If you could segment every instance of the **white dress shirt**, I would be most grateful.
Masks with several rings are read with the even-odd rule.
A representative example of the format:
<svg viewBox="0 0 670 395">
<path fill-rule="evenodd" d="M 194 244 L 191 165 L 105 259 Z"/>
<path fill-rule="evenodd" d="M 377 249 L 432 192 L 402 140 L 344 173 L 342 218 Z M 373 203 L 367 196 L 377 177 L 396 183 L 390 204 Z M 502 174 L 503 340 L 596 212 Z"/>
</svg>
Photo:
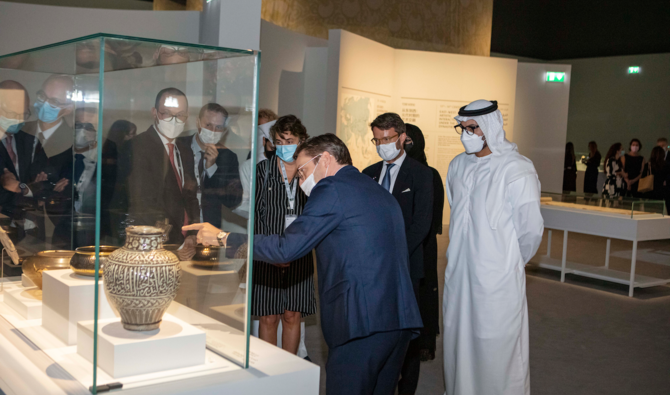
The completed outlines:
<svg viewBox="0 0 670 395">
<path fill-rule="evenodd" d="M 399 170 L 407 155 L 406 150 L 398 159 L 393 162 L 393 166 L 390 171 L 391 180 L 390 181 L 390 191 L 392 194 Z M 382 185 L 383 180 L 386 174 L 389 162 L 384 162 L 380 176 L 378 181 L 379 185 Z"/>
<path fill-rule="evenodd" d="M 183 189 L 184 183 L 184 177 L 183 166 L 181 158 L 181 155 L 179 151 L 176 142 L 176 138 L 171 142 L 156 129 L 155 125 L 153 125 L 154 129 L 160 138 L 163 144 L 169 159 L 170 151 L 168 145 L 170 143 L 172 143 L 174 147 L 175 166 L 178 172 L 181 179 L 181 186 Z"/>
<path fill-rule="evenodd" d="M 76 189 L 78 193 L 74 205 L 76 212 L 81 212 L 82 207 L 86 190 L 97 168 L 97 148 L 93 148 L 83 153 L 84 159 L 84 169 L 78 181 L 76 179 Z M 76 167 L 76 159 L 74 164 Z"/>
<path fill-rule="evenodd" d="M 197 133 L 192 136 L 192 141 L 191 146 L 194 156 L 194 161 L 195 175 L 197 182 L 198 188 L 197 192 L 197 196 L 200 208 L 200 222 L 203 222 L 202 208 L 201 206 L 202 188 L 200 184 L 199 163 L 202 156 L 201 151 L 205 151 L 199 145 L 196 137 Z M 209 178 L 213 177 L 218 167 L 215 162 L 211 167 L 205 169 L 206 176 Z"/>
<path fill-rule="evenodd" d="M 16 157 L 16 163 L 14 163 L 14 165 L 17 175 L 20 174 L 19 170 L 19 166 L 18 153 L 16 147 L 16 134 L 11 134 L 12 138 L 12 143 L 10 148 L 8 144 L 7 138 L 8 134 L 5 134 L 2 138 L 2 142 L 8 152 L 11 150 L 13 151 Z M 25 180 L 20 180 L 23 181 Z"/>
<path fill-rule="evenodd" d="M 42 131 L 40 124 L 40 122 L 37 122 L 37 132 L 35 136 L 32 153 L 31 164 L 34 160 L 35 152 L 37 144 L 40 141 L 39 136 L 42 135 L 43 140 L 46 144 L 46 142 L 62 124 L 63 120 L 61 119 L 56 125 L 46 130 Z"/>
</svg>

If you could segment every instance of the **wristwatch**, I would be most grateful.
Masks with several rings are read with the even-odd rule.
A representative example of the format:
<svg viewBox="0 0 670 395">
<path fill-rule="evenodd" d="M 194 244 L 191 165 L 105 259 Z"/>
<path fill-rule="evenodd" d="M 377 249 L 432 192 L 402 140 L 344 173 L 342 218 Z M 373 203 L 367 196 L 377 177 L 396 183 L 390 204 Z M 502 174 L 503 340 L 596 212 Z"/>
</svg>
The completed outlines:
<svg viewBox="0 0 670 395">
<path fill-rule="evenodd" d="M 27 193 L 28 186 L 24 183 L 20 183 L 19 186 L 20 190 L 22 194 L 22 195 L 26 195 Z"/>
<path fill-rule="evenodd" d="M 225 246 L 224 240 L 228 234 L 228 232 L 227 232 L 222 231 L 217 234 L 217 240 L 219 244 L 221 247 Z"/>
</svg>

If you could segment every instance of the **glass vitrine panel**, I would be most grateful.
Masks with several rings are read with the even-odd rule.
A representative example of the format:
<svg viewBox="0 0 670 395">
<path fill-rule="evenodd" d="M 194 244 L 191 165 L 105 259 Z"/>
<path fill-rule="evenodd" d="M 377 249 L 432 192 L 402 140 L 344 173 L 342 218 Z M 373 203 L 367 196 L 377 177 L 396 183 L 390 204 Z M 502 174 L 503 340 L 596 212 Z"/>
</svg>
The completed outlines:
<svg viewBox="0 0 670 395">
<path fill-rule="evenodd" d="M 572 192 L 566 193 L 555 193 L 543 192 L 541 196 L 541 201 L 542 205 L 571 209 L 587 210 L 591 212 L 596 212 L 613 215 L 622 215 L 630 217 L 637 217 L 653 215 L 665 216 L 665 202 L 661 200 L 655 200 L 642 198 L 624 197 L 609 198 L 601 196 L 597 194 L 588 194 Z"/>
</svg>

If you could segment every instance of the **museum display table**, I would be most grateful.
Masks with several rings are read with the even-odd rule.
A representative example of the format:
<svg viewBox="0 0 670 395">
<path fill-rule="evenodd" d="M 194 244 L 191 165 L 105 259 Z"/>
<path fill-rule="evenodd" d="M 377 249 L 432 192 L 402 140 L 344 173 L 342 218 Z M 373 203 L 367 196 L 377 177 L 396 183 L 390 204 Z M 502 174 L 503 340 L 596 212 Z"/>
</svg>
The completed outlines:
<svg viewBox="0 0 670 395">
<path fill-rule="evenodd" d="M 244 336 L 241 332 L 174 301 L 165 316 L 168 323 L 197 328 L 188 330 L 194 332 L 196 342 L 199 331 L 208 333 L 204 365 L 185 364 L 181 367 L 170 367 L 160 372 L 126 372 L 110 375 L 111 369 L 103 364 L 98 368 L 98 386 L 120 381 L 123 385 L 122 392 L 132 394 L 207 394 L 216 393 L 249 394 L 267 393 L 280 394 L 318 394 L 320 367 L 253 337 L 250 338 L 250 369 L 244 369 L 227 359 L 225 355 L 243 352 L 244 348 L 237 338 Z M 80 343 L 86 349 L 80 349 L 75 345 L 68 345 L 42 325 L 42 320 L 33 318 L 28 319 L 5 303 L 5 295 L 25 289 L 19 278 L 1 279 L 0 286 L 0 389 L 8 394 L 89 394 L 88 385 L 92 377 L 91 364 L 89 360 L 90 344 Z M 118 331 L 105 330 L 106 322 L 115 323 L 115 319 L 100 321 L 102 328 L 99 336 L 104 337 L 103 341 L 119 349 L 138 339 L 119 339 Z M 90 322 L 80 321 L 79 326 L 80 331 L 90 337 Z M 164 339 L 159 334 L 145 333 L 145 339 L 157 334 L 155 341 L 159 342 Z M 169 335 L 169 325 L 165 325 L 162 336 Z M 183 331 L 182 336 L 190 334 Z"/>
<path fill-rule="evenodd" d="M 565 281 L 565 274 L 571 274 L 628 285 L 629 289 L 629 297 L 633 296 L 634 288 L 643 288 L 661 285 L 670 283 L 670 278 L 666 279 L 652 277 L 636 274 L 637 247 L 639 241 L 670 239 L 670 217 L 659 213 L 645 211 L 644 205 L 640 204 L 633 205 L 633 209 L 603 207 L 567 202 L 555 202 L 544 198 L 541 207 L 545 228 L 548 232 L 548 243 L 547 254 L 540 257 L 539 262 L 540 267 L 561 272 L 561 282 Z M 607 238 L 607 243 L 604 266 L 594 266 L 567 261 L 568 236 L 570 232 L 593 235 Z M 629 240 L 633 242 L 630 273 L 609 269 L 611 239 Z M 551 258 L 551 247 L 552 229 L 564 231 L 562 254 L 562 259 Z"/>
</svg>

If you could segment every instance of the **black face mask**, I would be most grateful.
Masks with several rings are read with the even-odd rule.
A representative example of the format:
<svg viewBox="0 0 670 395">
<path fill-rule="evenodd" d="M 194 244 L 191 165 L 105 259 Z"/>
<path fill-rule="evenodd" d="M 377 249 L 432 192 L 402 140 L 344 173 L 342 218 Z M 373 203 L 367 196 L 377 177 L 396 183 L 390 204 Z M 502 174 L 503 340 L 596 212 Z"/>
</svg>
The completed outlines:
<svg viewBox="0 0 670 395">
<path fill-rule="evenodd" d="M 409 144 L 405 144 L 404 147 L 405 151 L 407 151 L 409 153 L 413 146 L 413 143 L 407 143 Z"/>
<path fill-rule="evenodd" d="M 269 150 L 266 148 L 264 148 L 264 151 L 265 157 L 269 159 L 273 154 L 274 156 L 275 151 L 274 149 L 270 150 Z"/>
</svg>

